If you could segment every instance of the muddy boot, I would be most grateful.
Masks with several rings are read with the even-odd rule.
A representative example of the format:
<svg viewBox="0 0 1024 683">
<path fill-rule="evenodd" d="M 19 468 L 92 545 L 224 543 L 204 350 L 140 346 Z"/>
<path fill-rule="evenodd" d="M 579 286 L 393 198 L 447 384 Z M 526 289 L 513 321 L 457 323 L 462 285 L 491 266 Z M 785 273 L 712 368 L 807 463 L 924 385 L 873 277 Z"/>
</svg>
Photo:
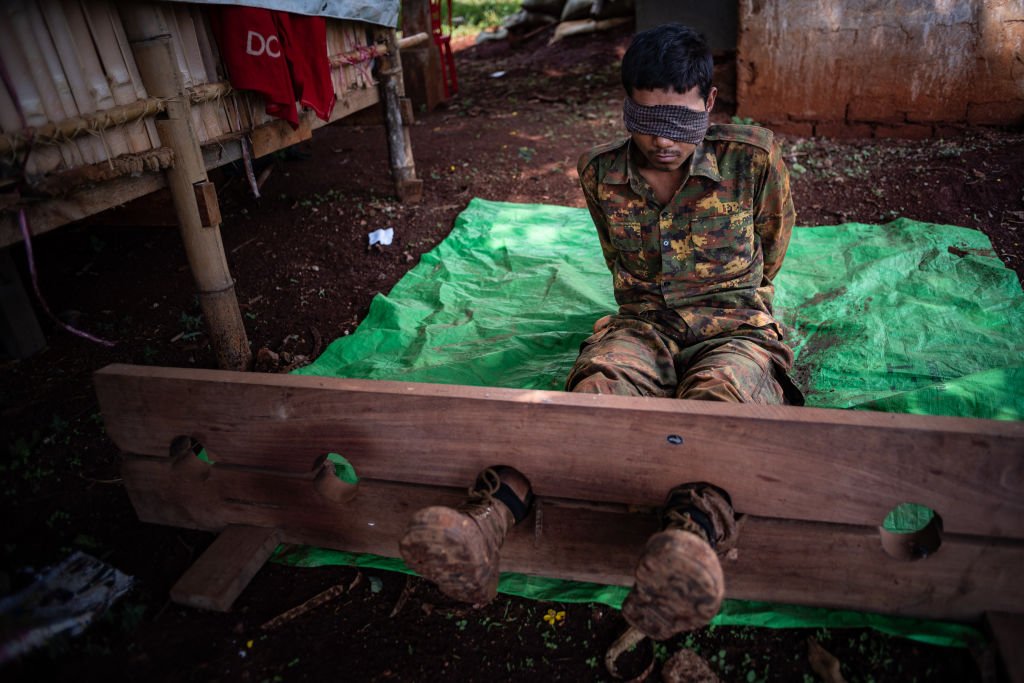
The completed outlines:
<svg viewBox="0 0 1024 683">
<path fill-rule="evenodd" d="M 702 627 L 710 622 L 718 611 L 724 595 L 724 579 L 718 555 L 727 552 L 735 543 L 737 531 L 734 512 L 728 494 L 713 485 L 702 483 L 680 485 L 671 491 L 663 509 L 662 520 L 663 529 L 649 539 L 635 571 L 635 585 L 623 604 L 622 613 L 627 621 L 654 640 L 665 640 L 678 633 Z"/>
<path fill-rule="evenodd" d="M 421 509 L 413 515 L 399 544 L 400 553 L 409 568 L 436 584 L 444 594 L 461 601 L 474 604 L 487 603 L 495 597 L 499 578 L 499 550 L 509 529 L 528 514 L 533 498 L 528 480 L 515 469 L 503 466 L 486 469 L 479 475 L 466 500 L 456 508 L 434 506 Z"/>
</svg>

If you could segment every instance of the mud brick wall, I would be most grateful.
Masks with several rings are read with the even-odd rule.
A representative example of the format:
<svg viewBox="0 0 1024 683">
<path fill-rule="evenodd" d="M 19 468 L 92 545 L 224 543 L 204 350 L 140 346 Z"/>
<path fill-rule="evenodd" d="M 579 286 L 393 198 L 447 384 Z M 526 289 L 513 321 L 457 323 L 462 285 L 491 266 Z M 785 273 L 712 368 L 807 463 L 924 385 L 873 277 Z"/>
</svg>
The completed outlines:
<svg viewBox="0 0 1024 683">
<path fill-rule="evenodd" d="M 843 137 L 924 137 L 949 135 L 968 126 L 1024 124 L 1024 0 L 740 0 L 737 74 L 738 116 L 749 117 L 782 133 Z"/>
</svg>

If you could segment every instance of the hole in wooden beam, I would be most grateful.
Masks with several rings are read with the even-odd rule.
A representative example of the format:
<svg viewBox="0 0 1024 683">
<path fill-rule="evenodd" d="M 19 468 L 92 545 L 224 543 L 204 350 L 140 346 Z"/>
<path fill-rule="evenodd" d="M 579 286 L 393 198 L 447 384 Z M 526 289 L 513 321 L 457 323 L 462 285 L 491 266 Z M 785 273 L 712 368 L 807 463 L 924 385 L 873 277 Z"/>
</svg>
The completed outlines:
<svg viewBox="0 0 1024 683">
<path fill-rule="evenodd" d="M 320 495 L 333 502 L 344 502 L 351 499 L 357 492 L 359 478 L 354 468 L 348 460 L 339 454 L 335 453 L 329 453 L 319 461 L 320 470 L 316 477 L 314 484 L 315 488 Z"/>
<path fill-rule="evenodd" d="M 894 507 L 888 514 L 879 528 L 883 550 L 892 558 L 907 561 L 924 559 L 935 553 L 940 548 L 943 528 L 942 518 L 934 510 L 922 505 L 910 503 L 903 503 Z"/>
<path fill-rule="evenodd" d="M 172 468 L 186 475 L 201 478 L 209 477 L 210 468 L 214 462 L 200 442 L 191 436 L 181 435 L 173 439 L 169 448 Z"/>
<path fill-rule="evenodd" d="M 329 453 L 324 457 L 325 463 L 332 466 L 334 475 L 340 480 L 349 484 L 358 484 L 359 478 L 353 465 L 342 455 L 335 453 Z"/>
</svg>

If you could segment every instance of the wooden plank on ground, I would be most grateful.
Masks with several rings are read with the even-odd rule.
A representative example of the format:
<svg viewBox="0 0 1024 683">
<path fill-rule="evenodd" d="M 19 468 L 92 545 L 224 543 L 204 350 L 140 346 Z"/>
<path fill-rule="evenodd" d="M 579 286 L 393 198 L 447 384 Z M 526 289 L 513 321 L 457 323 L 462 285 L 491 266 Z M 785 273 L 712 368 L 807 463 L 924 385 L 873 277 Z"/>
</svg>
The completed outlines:
<svg viewBox="0 0 1024 683">
<path fill-rule="evenodd" d="M 1019 613 L 994 612 L 985 615 L 992 632 L 1007 679 L 1011 683 L 1024 683 L 1024 616 Z"/>
<path fill-rule="evenodd" d="M 882 552 L 878 530 L 872 528 L 747 517 L 734 558 L 724 561 L 728 597 L 946 619 L 976 619 L 989 609 L 1024 611 L 1024 585 L 1018 579 L 1019 568 L 1024 562 L 1024 543 L 947 535 L 937 553 L 914 563 L 892 559 Z M 398 541 L 412 512 L 429 504 L 457 505 L 466 490 L 362 480 L 354 497 L 344 504 L 315 493 L 311 477 L 290 477 L 223 465 L 171 466 L 168 459 L 125 456 L 123 480 L 142 521 L 215 531 L 235 525 L 279 528 L 281 541 L 398 557 Z M 534 514 L 512 531 L 502 552 L 502 569 L 541 576 L 630 586 L 634 565 L 649 534 L 657 529 L 655 513 L 616 504 L 589 504 L 563 499 L 539 498 Z"/>
<path fill-rule="evenodd" d="M 123 452 L 165 457 L 174 438 L 189 435 L 205 445 L 218 463 L 305 473 L 328 451 L 344 454 L 363 478 L 464 488 L 482 468 L 500 463 L 515 466 L 530 478 L 538 495 L 642 505 L 660 505 L 669 487 L 687 481 L 711 481 L 729 490 L 738 511 L 766 517 L 877 526 L 896 504 L 910 502 L 929 506 L 941 515 L 947 532 L 1024 539 L 1024 423 L 777 406 L 730 405 L 708 402 L 573 394 L 557 392 L 113 365 L 96 372 L 95 382 L 108 432 Z"/>
<path fill-rule="evenodd" d="M 245 526 L 228 526 L 171 589 L 170 596 L 175 602 L 197 608 L 225 612 L 229 610 L 234 601 L 268 559 L 279 543 L 279 535 L 276 529 Z"/>
</svg>

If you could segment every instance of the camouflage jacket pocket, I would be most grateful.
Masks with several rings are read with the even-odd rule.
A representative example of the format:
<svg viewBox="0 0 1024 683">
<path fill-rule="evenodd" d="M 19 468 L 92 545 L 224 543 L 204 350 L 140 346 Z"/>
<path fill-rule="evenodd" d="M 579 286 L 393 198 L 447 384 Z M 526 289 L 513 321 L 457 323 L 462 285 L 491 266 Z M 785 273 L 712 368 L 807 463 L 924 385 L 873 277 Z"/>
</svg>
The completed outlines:
<svg viewBox="0 0 1024 683">
<path fill-rule="evenodd" d="M 634 221 L 627 221 L 613 223 L 609 228 L 611 241 L 618 254 L 618 260 L 620 267 L 626 272 L 619 274 L 624 278 L 631 276 L 641 278 L 647 277 L 649 269 L 643 247 L 641 223 Z"/>
<path fill-rule="evenodd" d="M 702 216 L 696 219 L 691 227 L 695 258 L 695 275 L 700 278 L 706 278 L 715 280 L 735 278 L 749 269 L 755 254 L 753 219 L 751 211 L 741 211 L 734 213 Z"/>
<path fill-rule="evenodd" d="M 642 233 L 641 224 L 637 221 L 622 221 L 620 222 L 612 222 L 609 226 L 610 238 L 613 244 L 618 250 L 631 252 L 642 250 Z"/>
</svg>

